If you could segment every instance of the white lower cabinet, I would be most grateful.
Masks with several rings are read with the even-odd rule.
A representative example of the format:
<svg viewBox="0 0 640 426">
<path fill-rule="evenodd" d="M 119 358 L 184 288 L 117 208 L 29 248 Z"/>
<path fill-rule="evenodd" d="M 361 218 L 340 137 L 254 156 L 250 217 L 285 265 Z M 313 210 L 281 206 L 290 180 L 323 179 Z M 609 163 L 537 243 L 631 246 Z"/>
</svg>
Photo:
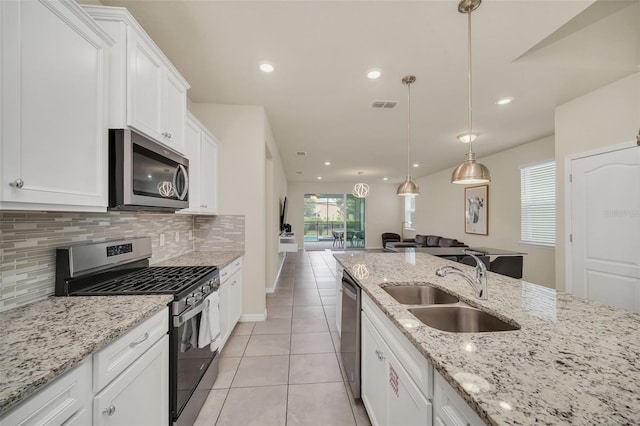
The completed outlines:
<svg viewBox="0 0 640 426">
<path fill-rule="evenodd" d="M 393 352 L 378 333 L 366 314 L 362 315 L 362 398 L 373 425 L 399 425 L 408 426 L 415 425 L 428 426 L 432 424 L 432 416 L 431 405 L 397 359 Z"/>
<path fill-rule="evenodd" d="M 220 343 L 220 351 L 228 339 L 232 330 L 230 322 L 230 286 L 228 282 L 222 282 L 218 291 L 219 293 L 219 323 L 221 340 Z"/>
<path fill-rule="evenodd" d="M 10 426 L 55 425 L 62 425 L 69 421 L 84 425 L 91 424 L 91 387 L 92 365 L 90 356 L 71 370 L 49 384 L 43 389 L 0 418 L 0 424 Z M 77 422 L 88 417 L 89 421 L 84 423 Z"/>
<path fill-rule="evenodd" d="M 168 359 L 169 355 L 168 336 L 165 335 L 98 394 L 94 397 L 93 406 L 93 426 L 114 426 L 118 425 L 127 426 L 133 425 L 142 426 L 168 425 L 169 410 L 168 405 Z"/>
<path fill-rule="evenodd" d="M 434 383 L 434 425 L 439 426 L 480 426 L 485 424 L 480 418 L 445 380 L 439 373 L 436 373 Z"/>
<path fill-rule="evenodd" d="M 66 425 L 81 426 L 96 425 L 151 426 L 169 426 L 169 363 L 168 308 L 164 308 L 96 353 L 86 358 L 71 370 L 56 379 L 11 410 L 0 417 L 0 426 Z"/>
<path fill-rule="evenodd" d="M 221 283 L 219 291 L 220 302 L 219 309 L 220 323 L 221 341 L 220 350 L 225 343 L 242 315 L 242 289 L 243 285 L 242 274 L 242 257 L 236 259 L 222 269 L 220 273 L 220 277 Z"/>
</svg>

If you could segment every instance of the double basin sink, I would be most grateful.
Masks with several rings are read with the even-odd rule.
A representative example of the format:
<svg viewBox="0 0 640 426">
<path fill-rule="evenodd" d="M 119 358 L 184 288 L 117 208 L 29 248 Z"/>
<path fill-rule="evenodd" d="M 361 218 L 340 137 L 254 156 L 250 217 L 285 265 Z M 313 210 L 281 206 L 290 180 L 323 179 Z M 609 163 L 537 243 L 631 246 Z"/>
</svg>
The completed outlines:
<svg viewBox="0 0 640 426">
<path fill-rule="evenodd" d="M 511 331 L 520 329 L 519 328 L 483 311 L 463 303 L 456 297 L 438 288 L 427 285 L 392 285 L 380 287 L 401 304 L 419 306 L 407 308 L 415 317 L 427 326 L 443 331 L 458 333 Z"/>
</svg>

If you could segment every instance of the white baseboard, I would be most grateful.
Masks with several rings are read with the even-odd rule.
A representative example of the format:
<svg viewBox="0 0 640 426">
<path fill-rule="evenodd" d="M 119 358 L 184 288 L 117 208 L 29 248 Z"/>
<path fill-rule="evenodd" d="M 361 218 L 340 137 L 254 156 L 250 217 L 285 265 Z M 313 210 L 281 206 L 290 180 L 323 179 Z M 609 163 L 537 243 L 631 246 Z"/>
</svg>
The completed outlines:
<svg viewBox="0 0 640 426">
<path fill-rule="evenodd" d="M 240 319 L 239 322 L 258 322 L 265 321 L 267 317 L 267 310 L 266 307 L 263 314 L 243 314 Z"/>
<path fill-rule="evenodd" d="M 283 255 L 281 258 L 279 269 L 272 286 L 265 289 L 266 294 L 267 293 L 274 293 L 276 289 L 280 274 L 281 274 L 282 269 L 286 257 L 286 253 L 284 257 Z"/>
</svg>

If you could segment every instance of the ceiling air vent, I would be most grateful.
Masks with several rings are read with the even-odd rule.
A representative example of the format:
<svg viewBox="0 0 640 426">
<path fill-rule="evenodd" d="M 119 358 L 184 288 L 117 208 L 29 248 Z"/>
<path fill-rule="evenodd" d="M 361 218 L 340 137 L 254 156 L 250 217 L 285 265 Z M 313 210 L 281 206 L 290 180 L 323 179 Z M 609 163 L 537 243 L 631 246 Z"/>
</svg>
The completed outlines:
<svg viewBox="0 0 640 426">
<path fill-rule="evenodd" d="M 398 101 L 392 101 L 374 100 L 371 104 L 372 109 L 373 108 L 382 109 L 391 109 L 395 107 L 398 103 Z"/>
<path fill-rule="evenodd" d="M 307 152 L 303 151 L 297 151 L 296 154 L 298 156 L 307 156 Z"/>
</svg>

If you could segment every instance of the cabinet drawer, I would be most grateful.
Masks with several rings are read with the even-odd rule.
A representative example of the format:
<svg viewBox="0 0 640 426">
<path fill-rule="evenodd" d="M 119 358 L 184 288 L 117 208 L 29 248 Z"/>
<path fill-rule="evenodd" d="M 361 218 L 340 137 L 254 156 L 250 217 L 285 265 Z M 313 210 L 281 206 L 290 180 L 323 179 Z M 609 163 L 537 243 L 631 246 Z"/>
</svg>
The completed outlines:
<svg viewBox="0 0 640 426">
<path fill-rule="evenodd" d="M 395 355 L 427 399 L 431 399 L 433 394 L 433 369 L 431 363 L 408 341 L 407 337 L 400 332 L 395 324 L 391 322 L 374 302 L 363 292 L 362 305 L 363 311 L 367 313 L 372 323 L 376 329 L 393 350 Z"/>
<path fill-rule="evenodd" d="M 238 257 L 240 258 L 236 259 L 223 268 L 220 273 L 220 279 L 222 283 L 228 280 L 235 273 L 242 268 L 242 257 Z"/>
<path fill-rule="evenodd" d="M 130 365 L 158 340 L 168 332 L 168 307 L 160 311 L 113 342 L 108 346 L 95 354 L 93 358 L 94 367 L 93 370 L 93 391 L 97 393 Z"/>
<path fill-rule="evenodd" d="M 10 426 L 45 425 L 61 425 L 73 417 L 78 412 L 86 410 L 91 392 L 91 373 L 92 369 L 91 358 L 89 357 L 76 367 L 51 383 L 8 413 L 0 418 L 0 424 Z"/>
</svg>

